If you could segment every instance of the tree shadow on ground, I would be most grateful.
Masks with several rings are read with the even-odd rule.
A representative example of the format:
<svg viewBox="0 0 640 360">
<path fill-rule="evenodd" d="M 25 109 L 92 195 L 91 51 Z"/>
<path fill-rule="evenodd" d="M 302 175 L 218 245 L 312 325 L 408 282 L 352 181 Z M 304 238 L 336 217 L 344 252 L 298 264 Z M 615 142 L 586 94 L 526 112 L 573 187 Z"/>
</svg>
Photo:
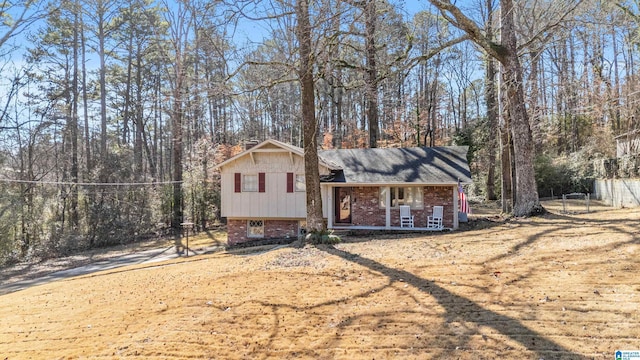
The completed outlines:
<svg viewBox="0 0 640 360">
<path fill-rule="evenodd" d="M 355 243 L 368 242 L 374 240 L 383 240 L 381 241 L 392 240 L 422 239 L 429 237 L 436 237 L 452 233 L 450 230 L 438 231 L 393 230 L 345 230 L 334 232 L 341 237 L 343 243 Z M 473 231 L 486 230 L 503 225 L 509 221 L 509 219 L 496 216 L 484 217 L 471 218 L 467 223 L 462 223 L 455 233 L 463 233 L 469 231 Z"/>
<path fill-rule="evenodd" d="M 471 300 L 455 294 L 432 281 L 421 278 L 408 271 L 392 268 L 381 263 L 334 247 L 330 245 L 321 245 L 319 248 L 333 255 L 380 273 L 389 278 L 390 283 L 397 282 L 403 282 L 433 297 L 445 310 L 444 319 L 448 322 L 474 323 L 478 327 L 485 326 L 493 329 L 508 338 L 519 343 L 542 358 L 560 358 L 565 359 L 572 358 L 581 359 L 581 355 L 577 354 L 527 327 L 518 320 L 484 308 Z"/>
<path fill-rule="evenodd" d="M 523 249 L 531 246 L 543 238 L 551 236 L 555 233 L 559 233 L 568 230 L 581 228 L 586 226 L 601 232 L 604 237 L 607 232 L 623 234 L 628 234 L 631 240 L 624 242 L 620 242 L 613 246 L 605 246 L 611 250 L 629 244 L 640 242 L 640 223 L 632 222 L 623 217 L 610 219 L 594 219 L 579 215 L 571 215 L 549 212 L 544 215 L 540 216 L 540 221 L 531 224 L 541 230 L 534 233 L 515 245 L 507 252 L 484 261 L 484 263 L 493 263 L 515 255 Z M 598 234 L 594 232 L 588 235 Z"/>
</svg>

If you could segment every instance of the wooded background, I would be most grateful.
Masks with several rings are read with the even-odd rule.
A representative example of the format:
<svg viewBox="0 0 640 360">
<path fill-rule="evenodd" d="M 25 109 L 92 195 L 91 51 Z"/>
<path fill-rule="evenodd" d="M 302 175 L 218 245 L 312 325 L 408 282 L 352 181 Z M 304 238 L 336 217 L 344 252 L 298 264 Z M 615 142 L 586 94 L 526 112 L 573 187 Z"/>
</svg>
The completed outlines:
<svg viewBox="0 0 640 360">
<path fill-rule="evenodd" d="M 485 40 L 514 38 L 521 79 L 514 89 L 522 91 L 531 135 L 532 153 L 518 153 L 533 161 L 539 197 L 589 190 L 593 159 L 615 157 L 615 136 L 638 128 L 640 94 L 636 59 L 639 55 L 638 2 L 560 0 L 468 1 L 454 8 L 448 1 L 320 0 L 308 2 L 311 47 L 307 58 L 300 60 L 296 3 L 283 0 L 262 1 L 150 0 L 64 0 L 51 3 L 34 0 L 4 5 L 0 27 L 0 106 L 0 264 L 31 257 L 53 256 L 76 250 L 131 241 L 193 221 L 201 229 L 219 222 L 219 184 L 212 166 L 241 151 L 246 141 L 272 138 L 303 147 L 303 122 L 301 118 L 301 64 L 312 68 L 317 128 L 315 138 L 322 148 L 470 145 L 469 159 L 475 183 L 467 190 L 478 199 L 503 199 L 503 210 L 511 211 L 516 157 L 503 78 L 505 53 Z M 511 25 L 504 23 L 504 6 L 510 6 Z M 465 24 L 456 11 L 472 22 Z"/>
</svg>

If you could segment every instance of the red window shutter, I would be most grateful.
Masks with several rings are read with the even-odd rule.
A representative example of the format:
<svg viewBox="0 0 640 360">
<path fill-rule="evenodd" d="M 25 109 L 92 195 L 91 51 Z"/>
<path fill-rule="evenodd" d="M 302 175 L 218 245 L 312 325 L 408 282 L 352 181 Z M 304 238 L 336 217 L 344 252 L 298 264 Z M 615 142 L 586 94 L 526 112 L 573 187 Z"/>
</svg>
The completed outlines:
<svg viewBox="0 0 640 360">
<path fill-rule="evenodd" d="M 294 191 L 294 174 L 292 173 L 287 173 L 287 193 L 293 193 Z"/>
<path fill-rule="evenodd" d="M 234 174 L 235 178 L 235 192 L 237 193 L 241 192 L 241 173 L 236 173 Z"/>
<path fill-rule="evenodd" d="M 259 173 L 258 176 L 258 191 L 262 193 L 266 192 L 265 191 L 265 173 Z"/>
</svg>

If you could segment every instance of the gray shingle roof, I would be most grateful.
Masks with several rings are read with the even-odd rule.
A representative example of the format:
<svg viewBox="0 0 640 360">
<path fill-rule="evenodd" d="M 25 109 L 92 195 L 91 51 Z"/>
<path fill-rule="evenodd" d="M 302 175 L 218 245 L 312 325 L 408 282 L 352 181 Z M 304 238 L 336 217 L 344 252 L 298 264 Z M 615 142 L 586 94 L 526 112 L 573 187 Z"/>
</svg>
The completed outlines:
<svg viewBox="0 0 640 360">
<path fill-rule="evenodd" d="M 319 152 L 319 156 L 325 161 L 339 166 L 342 170 L 335 173 L 335 177 L 329 181 L 359 184 L 390 184 L 397 183 L 440 184 L 454 184 L 459 180 L 463 183 L 471 182 L 470 170 L 466 158 L 468 147 L 463 146 L 441 147 L 386 148 L 360 149 L 346 149 L 324 150 Z"/>
</svg>

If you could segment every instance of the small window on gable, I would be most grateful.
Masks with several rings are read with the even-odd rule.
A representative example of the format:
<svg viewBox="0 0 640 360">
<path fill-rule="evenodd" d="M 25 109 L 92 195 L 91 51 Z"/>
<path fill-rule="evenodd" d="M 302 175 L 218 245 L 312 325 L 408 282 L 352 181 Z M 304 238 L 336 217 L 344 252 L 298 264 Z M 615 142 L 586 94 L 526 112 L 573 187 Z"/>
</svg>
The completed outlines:
<svg viewBox="0 0 640 360">
<path fill-rule="evenodd" d="M 264 221 L 262 220 L 248 220 L 247 227 L 247 237 L 254 238 L 263 238 L 264 236 Z"/>
<path fill-rule="evenodd" d="M 248 175 L 246 174 L 242 176 L 242 191 L 245 192 L 254 192 L 258 191 L 258 176 L 254 174 L 255 175 Z"/>
<path fill-rule="evenodd" d="M 301 192 L 306 191 L 306 186 L 305 175 L 303 174 L 296 174 L 295 177 L 295 191 L 299 191 Z"/>
</svg>

